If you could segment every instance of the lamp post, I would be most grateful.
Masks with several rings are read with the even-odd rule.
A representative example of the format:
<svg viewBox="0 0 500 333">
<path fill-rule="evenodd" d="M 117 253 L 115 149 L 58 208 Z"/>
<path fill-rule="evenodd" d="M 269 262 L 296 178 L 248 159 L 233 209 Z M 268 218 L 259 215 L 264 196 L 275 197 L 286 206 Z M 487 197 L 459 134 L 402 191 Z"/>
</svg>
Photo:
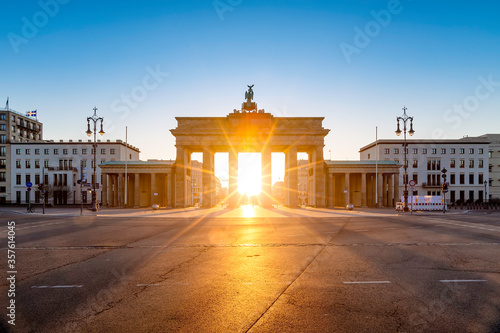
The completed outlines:
<svg viewBox="0 0 500 333">
<path fill-rule="evenodd" d="M 97 179 L 96 178 L 96 158 L 97 144 L 96 135 L 97 131 L 96 127 L 99 120 L 101 121 L 99 133 L 101 136 L 105 134 L 103 130 L 103 118 L 97 116 L 96 111 L 98 110 L 95 106 L 93 109 L 94 113 L 92 117 L 87 117 L 88 127 L 86 133 L 89 137 L 94 133 L 93 153 L 93 157 L 94 161 L 93 166 L 93 170 L 92 193 L 92 211 L 97 211 L 98 209 L 97 205 L 96 184 Z M 94 126 L 93 131 L 91 129 L 90 121 L 93 121 Z"/>
<path fill-rule="evenodd" d="M 400 125 L 399 121 L 401 120 L 403 123 L 404 141 L 403 145 L 404 153 L 404 176 L 403 180 L 404 184 L 404 205 L 403 211 L 408 211 L 408 185 L 407 166 L 408 162 L 407 161 L 407 144 L 406 140 L 407 126 L 407 121 L 410 120 L 410 128 L 408 133 L 411 137 L 414 133 L 413 126 L 412 128 L 413 117 L 408 116 L 406 113 L 407 108 L 404 106 L 402 110 L 404 111 L 403 116 L 397 118 L 397 129 L 395 132 L 398 137 L 402 132 L 400 129 Z"/>
</svg>

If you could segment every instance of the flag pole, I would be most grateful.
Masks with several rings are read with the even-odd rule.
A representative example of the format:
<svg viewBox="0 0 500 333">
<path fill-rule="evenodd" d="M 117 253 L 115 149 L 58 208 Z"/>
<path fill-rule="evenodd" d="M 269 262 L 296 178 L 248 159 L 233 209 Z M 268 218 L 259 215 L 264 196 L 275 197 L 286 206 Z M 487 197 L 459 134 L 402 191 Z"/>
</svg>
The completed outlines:
<svg viewBox="0 0 500 333">
<path fill-rule="evenodd" d="M 127 171 L 128 153 L 128 142 L 127 144 L 128 138 L 127 136 L 128 128 L 126 125 L 126 136 L 125 147 L 126 145 L 125 153 L 126 157 L 125 162 L 125 192 L 124 205 L 126 208 L 127 204 L 127 200 L 128 194 L 127 190 L 128 180 Z"/>
<path fill-rule="evenodd" d="M 378 126 L 376 126 L 376 174 L 375 181 L 376 179 L 375 194 L 375 207 L 378 207 Z"/>
</svg>

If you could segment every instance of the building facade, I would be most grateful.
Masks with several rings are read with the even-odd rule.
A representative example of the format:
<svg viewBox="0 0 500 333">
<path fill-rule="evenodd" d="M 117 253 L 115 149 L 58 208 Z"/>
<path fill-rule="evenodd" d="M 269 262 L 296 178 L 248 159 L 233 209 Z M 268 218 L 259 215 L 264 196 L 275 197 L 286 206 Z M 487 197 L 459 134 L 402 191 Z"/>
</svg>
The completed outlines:
<svg viewBox="0 0 500 333">
<path fill-rule="evenodd" d="M 493 200 L 500 201 L 500 134 L 486 134 L 479 137 L 486 139 L 489 143 L 489 150 L 488 154 L 489 158 L 489 190 L 487 194 L 489 200 Z"/>
<path fill-rule="evenodd" d="M 407 159 L 408 181 L 414 180 L 416 184 L 414 193 L 409 191 L 409 195 L 442 195 L 442 169 L 445 168 L 449 185 L 449 191 L 446 195 L 446 200 L 451 203 L 460 202 L 480 202 L 485 200 L 485 182 L 487 187 L 489 176 L 489 141 L 483 137 L 466 137 L 461 139 L 431 140 L 407 140 Z M 379 140 L 360 148 L 360 161 L 393 161 L 404 165 L 404 153 L 403 140 Z M 401 168 L 399 176 L 399 192 L 402 196 L 404 186 L 403 175 L 405 170 Z"/>
<path fill-rule="evenodd" d="M 9 204 L 24 204 L 28 202 L 37 203 L 42 203 L 42 195 L 38 188 L 38 184 L 43 184 L 45 203 L 55 205 L 90 203 L 91 199 L 90 195 L 86 190 L 91 188 L 86 186 L 81 194 L 81 186 L 77 181 L 83 178 L 83 182 L 92 184 L 94 163 L 93 150 L 93 141 L 61 141 L 57 142 L 50 140 L 48 141 L 10 143 L 9 167 L 10 171 L 10 187 L 0 195 L 4 195 L 4 202 Z M 131 161 L 138 160 L 140 152 L 138 148 L 126 144 L 120 140 L 112 142 L 110 140 L 104 141 L 99 140 L 97 144 L 96 159 L 98 165 L 107 161 L 118 161 L 127 159 Z M 100 168 L 96 167 L 97 184 L 102 184 Z M 26 184 L 29 182 L 33 184 L 31 191 L 27 191 Z M 99 202 L 101 199 L 101 188 L 97 192 Z"/>
<path fill-rule="evenodd" d="M 39 141 L 43 139 L 43 124 L 27 116 L 8 108 L 0 109 L 0 204 L 4 204 L 8 202 L 7 194 L 9 193 L 12 186 L 11 180 L 12 178 L 12 168 L 10 168 L 11 162 L 11 144 L 18 142 L 28 142 Z"/>
</svg>

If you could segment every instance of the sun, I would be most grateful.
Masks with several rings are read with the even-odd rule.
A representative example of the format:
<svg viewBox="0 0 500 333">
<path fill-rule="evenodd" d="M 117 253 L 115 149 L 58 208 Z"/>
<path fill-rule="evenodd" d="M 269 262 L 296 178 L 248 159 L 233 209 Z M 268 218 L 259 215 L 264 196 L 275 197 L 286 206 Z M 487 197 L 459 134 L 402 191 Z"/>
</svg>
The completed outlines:
<svg viewBox="0 0 500 333">
<path fill-rule="evenodd" d="M 262 176 L 261 153 L 239 153 L 238 158 L 238 192 L 241 194 L 245 194 L 249 196 L 252 196 L 260 194 L 262 190 Z"/>
</svg>

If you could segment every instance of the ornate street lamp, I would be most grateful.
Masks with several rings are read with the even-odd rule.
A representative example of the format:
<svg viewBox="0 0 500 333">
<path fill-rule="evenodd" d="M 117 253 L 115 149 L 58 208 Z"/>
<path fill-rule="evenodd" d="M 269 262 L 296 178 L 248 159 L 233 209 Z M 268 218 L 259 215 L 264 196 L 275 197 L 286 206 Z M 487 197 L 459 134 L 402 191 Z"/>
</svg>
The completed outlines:
<svg viewBox="0 0 500 333">
<path fill-rule="evenodd" d="M 400 129 L 400 125 L 399 121 L 401 120 L 403 123 L 404 141 L 403 145 L 404 153 L 404 176 L 403 180 L 404 184 L 404 205 L 403 211 L 408 211 L 408 187 L 407 164 L 408 166 L 407 157 L 407 143 L 406 139 L 407 127 L 407 121 L 410 120 L 410 128 L 408 133 L 411 137 L 414 133 L 413 126 L 412 128 L 413 117 L 409 117 L 406 113 L 407 108 L 404 106 L 402 110 L 404 111 L 403 116 L 397 118 L 397 129 L 395 132 L 397 136 L 401 135 L 402 131 Z"/>
<path fill-rule="evenodd" d="M 96 160 L 97 142 L 96 138 L 97 128 L 97 121 L 101 121 L 99 134 L 102 136 L 106 133 L 103 130 L 103 118 L 97 116 L 96 111 L 98 110 L 95 106 L 93 109 L 94 113 L 92 117 L 87 117 L 88 127 L 87 131 L 85 132 L 89 137 L 94 133 L 93 153 L 93 157 L 94 161 L 93 166 L 93 170 L 92 193 L 92 211 L 98 211 L 97 203 L 96 182 L 97 181 L 96 176 Z M 92 132 L 90 125 L 90 121 L 94 121 L 93 122 L 94 127 Z"/>
</svg>

